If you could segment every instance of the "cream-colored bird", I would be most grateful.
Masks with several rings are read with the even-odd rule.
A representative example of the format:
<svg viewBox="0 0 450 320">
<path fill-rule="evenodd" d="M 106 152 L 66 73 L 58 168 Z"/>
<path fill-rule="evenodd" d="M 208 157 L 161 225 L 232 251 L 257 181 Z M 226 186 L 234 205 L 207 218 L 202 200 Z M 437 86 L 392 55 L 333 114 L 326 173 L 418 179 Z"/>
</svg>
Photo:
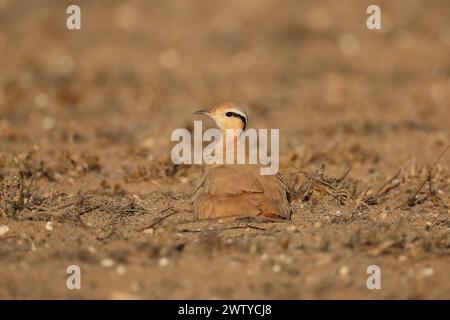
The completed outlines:
<svg viewBox="0 0 450 320">
<path fill-rule="evenodd" d="M 260 175 L 260 164 L 214 164 L 205 166 L 205 172 L 193 194 L 193 203 L 194 215 L 199 219 L 233 218 L 257 216 L 271 218 L 290 219 L 291 214 L 290 205 L 290 195 L 289 190 L 281 174 L 271 175 Z M 202 110 L 193 113 L 207 115 L 213 119 L 225 138 L 225 129 L 247 129 L 248 117 L 244 108 L 234 103 L 223 103 L 213 107 L 210 111 Z"/>
</svg>

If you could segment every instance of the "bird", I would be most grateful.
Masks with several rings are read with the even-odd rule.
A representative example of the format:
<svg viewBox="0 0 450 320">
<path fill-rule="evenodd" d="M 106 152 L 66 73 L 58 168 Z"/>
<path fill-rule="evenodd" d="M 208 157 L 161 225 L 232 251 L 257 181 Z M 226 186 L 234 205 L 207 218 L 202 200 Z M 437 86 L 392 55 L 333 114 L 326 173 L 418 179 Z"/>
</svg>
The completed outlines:
<svg viewBox="0 0 450 320">
<path fill-rule="evenodd" d="M 204 173 L 193 192 L 192 201 L 194 215 L 198 220 L 213 219 L 219 219 L 234 220 L 245 217 L 259 217 L 273 219 L 282 219 L 289 220 L 291 216 L 290 202 L 291 200 L 289 188 L 280 172 L 274 175 L 260 175 L 260 164 L 206 164 Z M 216 125 L 222 132 L 222 138 L 226 136 L 225 129 L 242 129 L 241 133 L 248 128 L 248 116 L 244 107 L 236 103 L 227 102 L 219 104 L 209 110 L 199 110 L 193 114 L 206 115 L 213 119 Z"/>
</svg>

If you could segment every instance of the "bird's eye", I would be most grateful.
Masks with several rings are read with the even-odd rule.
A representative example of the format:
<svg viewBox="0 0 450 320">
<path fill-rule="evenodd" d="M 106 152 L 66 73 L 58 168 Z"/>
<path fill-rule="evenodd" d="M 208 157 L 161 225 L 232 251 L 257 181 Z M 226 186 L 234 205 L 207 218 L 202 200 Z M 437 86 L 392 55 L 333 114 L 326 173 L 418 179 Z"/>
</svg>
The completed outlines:
<svg viewBox="0 0 450 320">
<path fill-rule="evenodd" d="M 232 117 L 233 116 L 233 112 L 227 112 L 225 115 L 228 117 Z"/>
</svg>

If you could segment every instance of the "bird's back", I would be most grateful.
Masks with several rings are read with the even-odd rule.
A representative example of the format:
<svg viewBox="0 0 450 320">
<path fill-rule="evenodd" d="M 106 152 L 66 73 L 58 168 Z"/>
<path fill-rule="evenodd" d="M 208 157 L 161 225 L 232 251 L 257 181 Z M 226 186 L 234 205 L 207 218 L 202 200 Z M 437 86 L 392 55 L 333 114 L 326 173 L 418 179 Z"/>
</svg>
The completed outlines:
<svg viewBox="0 0 450 320">
<path fill-rule="evenodd" d="M 274 175 L 260 175 L 260 165 L 247 165 L 219 165 L 207 167 L 207 168 L 200 182 L 194 191 L 193 200 L 194 213 L 198 219 L 209 219 L 231 217 L 260 216 L 265 216 L 275 218 L 290 219 L 290 199 L 289 190 L 283 178 L 280 174 Z"/>
</svg>

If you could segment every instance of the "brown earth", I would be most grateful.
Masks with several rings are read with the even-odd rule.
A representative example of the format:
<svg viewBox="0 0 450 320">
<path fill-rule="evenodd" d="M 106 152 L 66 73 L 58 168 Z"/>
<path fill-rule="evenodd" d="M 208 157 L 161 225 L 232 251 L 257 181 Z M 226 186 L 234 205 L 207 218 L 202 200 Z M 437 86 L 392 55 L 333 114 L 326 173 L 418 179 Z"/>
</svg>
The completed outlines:
<svg viewBox="0 0 450 320">
<path fill-rule="evenodd" d="M 182 298 L 290 298 L 388 298 L 450 298 L 450 151 L 437 159 L 450 142 L 450 1 L 375 1 L 381 6 L 383 30 L 370 32 L 365 26 L 367 1 L 287 1 L 265 0 L 189 1 L 77 1 L 82 11 L 82 30 L 69 32 L 65 26 L 67 1 L 0 1 L 0 230 L 0 298 Z M 200 166 L 174 166 L 170 161 L 170 134 L 176 127 L 192 128 L 194 110 L 228 100 L 248 104 L 252 127 L 281 128 L 281 169 L 293 188 L 292 221 L 277 223 L 245 220 L 229 223 L 194 221 L 189 201 L 193 187 L 203 171 Z M 82 290 L 66 289 L 66 268 L 70 265 L 80 265 Z M 369 290 L 366 286 L 368 265 L 381 267 L 382 290 Z"/>
</svg>

